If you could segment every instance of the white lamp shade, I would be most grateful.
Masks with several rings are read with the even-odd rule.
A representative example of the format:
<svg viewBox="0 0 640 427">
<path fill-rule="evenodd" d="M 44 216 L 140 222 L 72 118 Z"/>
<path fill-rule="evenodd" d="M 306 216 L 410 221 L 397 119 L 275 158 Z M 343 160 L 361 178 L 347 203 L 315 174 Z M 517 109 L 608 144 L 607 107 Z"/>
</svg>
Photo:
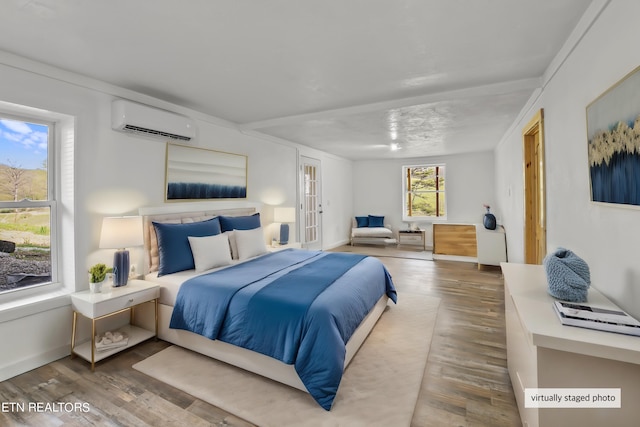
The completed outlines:
<svg viewBox="0 0 640 427">
<path fill-rule="evenodd" d="M 125 216 L 123 217 L 105 217 L 103 220 L 99 248 L 114 249 L 138 246 L 143 245 L 142 222 L 141 216 Z"/>
<path fill-rule="evenodd" d="M 294 207 L 274 207 L 274 222 L 281 223 L 294 223 L 296 219 L 296 212 Z"/>
</svg>

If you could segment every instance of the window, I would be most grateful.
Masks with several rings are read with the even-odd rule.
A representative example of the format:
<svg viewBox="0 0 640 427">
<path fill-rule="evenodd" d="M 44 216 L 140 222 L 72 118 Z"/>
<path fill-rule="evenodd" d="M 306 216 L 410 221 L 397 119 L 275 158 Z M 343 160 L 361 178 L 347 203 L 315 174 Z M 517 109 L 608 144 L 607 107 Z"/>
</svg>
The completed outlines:
<svg viewBox="0 0 640 427">
<path fill-rule="evenodd" d="M 0 113 L 0 293 L 50 283 L 56 280 L 55 255 L 55 232 L 56 204 L 54 191 L 53 166 L 53 144 L 54 127 L 52 122 L 45 122 L 27 117 L 11 116 Z"/>
<path fill-rule="evenodd" d="M 429 165 L 403 166 L 403 221 L 408 221 L 420 219 L 446 218 L 445 179 L 445 164 L 439 165 Z"/>
</svg>

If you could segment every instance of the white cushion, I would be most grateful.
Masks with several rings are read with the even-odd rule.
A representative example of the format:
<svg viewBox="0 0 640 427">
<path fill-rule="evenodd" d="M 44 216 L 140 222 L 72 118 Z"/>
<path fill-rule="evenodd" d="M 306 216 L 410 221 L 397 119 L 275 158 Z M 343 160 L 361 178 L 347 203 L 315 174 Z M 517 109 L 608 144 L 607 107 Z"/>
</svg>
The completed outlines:
<svg viewBox="0 0 640 427">
<path fill-rule="evenodd" d="M 224 233 L 212 236 L 198 237 L 188 236 L 189 243 L 191 247 L 193 257 L 196 271 L 203 271 L 226 265 L 231 264 L 232 260 L 228 237 Z"/>
<path fill-rule="evenodd" d="M 393 233 L 390 229 L 381 227 L 363 227 L 359 228 L 352 228 L 352 237 L 374 237 L 389 238 L 393 238 Z"/>
<path fill-rule="evenodd" d="M 257 256 L 266 253 L 267 251 L 263 229 L 262 227 L 249 230 L 234 230 L 234 236 L 237 247 L 238 259 L 243 260 Z"/>
</svg>

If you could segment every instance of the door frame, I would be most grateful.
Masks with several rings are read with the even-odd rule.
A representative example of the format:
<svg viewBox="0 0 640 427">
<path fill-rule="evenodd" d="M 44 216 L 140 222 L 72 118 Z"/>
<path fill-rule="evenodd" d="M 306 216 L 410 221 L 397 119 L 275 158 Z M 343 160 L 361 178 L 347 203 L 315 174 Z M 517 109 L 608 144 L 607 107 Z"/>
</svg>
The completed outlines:
<svg viewBox="0 0 640 427">
<path fill-rule="evenodd" d="M 544 114 L 542 108 L 536 112 L 532 118 L 522 130 L 523 150 L 524 200 L 524 262 L 528 264 L 541 264 L 546 254 L 546 198 L 545 175 L 544 126 Z M 534 150 L 538 144 L 538 151 Z"/>
<path fill-rule="evenodd" d="M 321 250 L 323 245 L 322 198 L 322 163 L 320 159 L 304 155 L 299 155 L 299 208 L 299 233 L 301 246 L 306 249 Z M 317 204 L 316 208 L 317 216 L 316 220 L 317 232 L 317 239 L 311 243 L 307 241 L 306 230 L 306 219 L 305 180 L 305 164 L 312 164 L 316 169 L 316 180 L 317 184 L 316 189 Z"/>
</svg>

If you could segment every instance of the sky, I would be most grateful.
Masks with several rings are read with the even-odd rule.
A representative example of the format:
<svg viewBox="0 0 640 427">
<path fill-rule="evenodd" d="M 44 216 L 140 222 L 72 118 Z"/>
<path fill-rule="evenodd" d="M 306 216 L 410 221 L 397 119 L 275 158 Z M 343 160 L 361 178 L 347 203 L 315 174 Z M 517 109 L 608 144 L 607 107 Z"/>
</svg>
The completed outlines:
<svg viewBox="0 0 640 427">
<path fill-rule="evenodd" d="M 26 169 L 41 169 L 47 157 L 47 151 L 48 133 L 47 126 L 2 118 L 0 118 L 0 164 L 5 164 Z"/>
</svg>

